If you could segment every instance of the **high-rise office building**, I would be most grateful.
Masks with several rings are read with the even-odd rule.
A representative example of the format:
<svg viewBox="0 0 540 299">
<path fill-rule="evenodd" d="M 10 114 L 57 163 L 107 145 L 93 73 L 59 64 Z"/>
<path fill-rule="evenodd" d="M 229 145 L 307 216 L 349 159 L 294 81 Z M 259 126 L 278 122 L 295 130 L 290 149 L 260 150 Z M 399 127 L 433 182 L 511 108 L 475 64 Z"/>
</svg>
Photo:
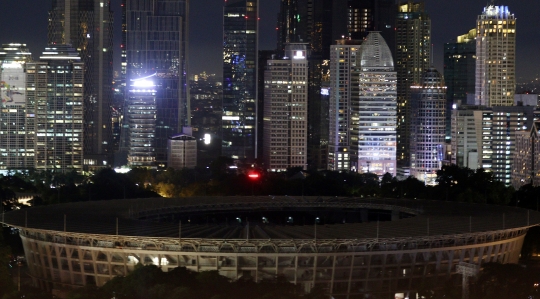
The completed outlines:
<svg viewBox="0 0 540 299">
<path fill-rule="evenodd" d="M 3 45 L 0 49 L 0 97 L 1 101 L 0 106 L 0 172 L 11 170 L 24 170 L 33 167 L 34 152 L 33 139 L 34 135 L 32 123 L 34 118 L 34 112 L 28 105 L 26 91 L 26 63 L 31 62 L 31 54 L 25 44 L 20 44 L 12 43 Z"/>
<path fill-rule="evenodd" d="M 449 140 L 451 135 L 451 110 L 454 103 L 460 102 L 464 104 L 474 104 L 475 85 L 476 53 L 476 29 L 472 29 L 466 34 L 458 36 L 455 42 L 449 43 L 445 43 L 444 48 L 444 77 L 447 88 L 446 92 L 447 102 L 447 120 L 446 139 Z"/>
<path fill-rule="evenodd" d="M 292 167 L 301 167 L 305 169 L 307 165 L 307 126 L 308 84 L 308 65 L 306 44 L 293 43 L 286 46 L 285 58 L 281 59 L 268 60 L 265 75 L 264 123 L 264 137 L 263 158 L 266 168 L 271 171 L 284 171 Z"/>
<path fill-rule="evenodd" d="M 361 172 L 370 172 L 381 176 L 387 173 L 396 176 L 396 146 L 397 94 L 397 79 L 391 51 L 380 33 L 371 31 L 361 46 L 357 64 L 359 69 L 357 73 L 358 79 L 354 81 L 353 94 L 351 98 L 351 132 L 352 138 L 351 151 L 357 155 L 358 164 L 357 169 Z"/>
<path fill-rule="evenodd" d="M 257 157 L 263 157 L 263 146 L 264 134 L 263 130 L 264 106 L 264 90 L 265 92 L 264 76 L 266 69 L 267 61 L 278 58 L 275 50 L 259 50 L 258 55 L 258 82 L 258 86 L 257 90 L 258 94 L 257 101 L 257 142 L 258 146 L 256 150 L 257 150 Z"/>
<path fill-rule="evenodd" d="M 151 168 L 156 166 L 156 128 L 157 92 L 156 75 L 144 77 L 137 79 L 130 79 L 128 83 L 124 109 L 124 123 L 128 130 L 123 133 L 127 134 L 127 165 L 130 167 L 146 167 Z"/>
<path fill-rule="evenodd" d="M 473 169 L 480 168 L 493 172 L 496 179 L 508 185 L 512 183 L 512 166 L 516 145 L 516 136 L 522 131 L 531 131 L 536 116 L 534 106 L 495 106 L 491 107 L 479 106 L 459 106 L 452 110 L 452 163 Z"/>
<path fill-rule="evenodd" d="M 412 86 L 411 103 L 411 120 L 412 124 L 411 131 L 411 175 L 424 182 L 431 185 L 436 184 L 437 170 L 441 169 L 445 151 L 446 121 L 446 88 L 444 80 L 441 74 L 434 68 L 429 68 L 424 73 L 421 84 Z"/>
<path fill-rule="evenodd" d="M 32 125 L 35 132 L 34 145 L 34 168 L 39 171 L 69 172 L 74 171 L 79 173 L 83 172 L 84 120 L 84 102 L 85 66 L 76 50 L 66 45 L 55 45 L 45 49 L 38 62 L 27 62 L 26 67 L 26 84 L 28 112 L 34 116 Z"/>
<path fill-rule="evenodd" d="M 415 85 L 420 83 L 424 71 L 430 66 L 431 48 L 431 21 L 429 15 L 426 13 L 423 2 L 415 3 L 411 1 L 399 6 L 396 22 L 396 47 L 395 60 L 398 83 L 397 88 L 398 114 L 397 135 L 398 133 L 397 154 L 398 167 L 402 168 L 406 168 L 410 167 L 410 130 L 411 132 L 410 106 L 411 86 Z"/>
<path fill-rule="evenodd" d="M 307 158 L 308 168 L 318 170 L 327 169 L 328 165 L 329 88 L 330 45 L 347 34 L 346 19 L 347 0 L 281 0 L 280 11 L 277 22 L 277 55 L 283 57 L 286 43 L 308 43 L 309 76 L 308 83 L 308 126 L 307 130 L 308 138 Z M 334 24 L 339 18 L 343 21 L 339 26 Z M 337 8 L 342 8 L 338 13 Z"/>
<path fill-rule="evenodd" d="M 515 65 L 516 53 L 516 20 L 513 14 L 511 14 L 507 6 L 500 6 L 488 5 L 484 10 L 482 14 L 478 16 L 476 28 L 477 33 L 476 40 L 476 83 L 475 102 L 477 105 L 494 106 L 512 106 L 514 102 L 514 95 L 516 83 Z"/>
<path fill-rule="evenodd" d="M 143 78 L 151 78 L 154 85 L 155 95 L 155 131 L 151 145 L 154 149 L 156 166 L 163 167 L 167 164 L 167 144 L 169 137 L 181 132 L 181 127 L 190 125 L 189 91 L 187 85 L 188 34 L 189 30 L 188 13 L 188 0 L 127 0 L 123 8 L 126 20 L 125 26 L 126 72 L 126 88 Z M 125 154 L 129 148 L 129 139 L 131 127 L 125 122 L 122 126 L 121 151 Z"/>
<path fill-rule="evenodd" d="M 223 46 L 223 95 L 222 106 L 223 110 L 222 121 L 222 155 L 240 160 L 252 161 L 256 158 L 257 138 L 257 90 L 258 38 L 259 0 L 232 0 L 225 2 L 223 17 Z"/>
<path fill-rule="evenodd" d="M 350 0 L 282 0 L 277 26 L 278 32 L 278 54 L 282 55 L 286 44 L 292 42 L 304 42 L 309 44 L 309 77 L 308 138 L 308 167 L 312 169 L 325 169 L 334 162 L 328 161 L 329 129 L 329 93 L 330 79 L 329 72 L 330 46 L 340 39 L 363 39 L 371 30 L 380 31 L 393 51 L 395 17 L 397 12 L 395 1 L 387 0 L 354 1 Z"/>
<path fill-rule="evenodd" d="M 354 72 L 358 72 L 358 56 L 360 53 L 360 47 L 361 41 L 343 39 L 337 41 L 337 45 L 332 45 L 330 51 L 331 55 L 330 60 L 330 83 L 329 126 L 328 159 L 328 169 L 335 171 L 349 171 L 353 168 L 358 170 L 358 152 L 351 152 L 351 147 L 354 142 L 358 143 L 358 136 L 352 134 L 352 129 L 354 125 L 359 125 L 359 121 L 358 116 L 352 115 L 352 95 L 353 89 L 358 88 L 358 79 L 353 80 Z"/>
<path fill-rule="evenodd" d="M 70 44 L 79 52 L 81 58 L 85 65 L 85 80 L 84 99 L 85 103 L 84 122 L 84 132 L 86 141 L 84 145 L 85 164 L 89 169 L 110 165 L 112 156 L 112 132 L 111 115 L 113 68 L 113 14 L 110 9 L 110 1 L 84 0 L 52 0 L 52 8 L 49 12 L 48 43 L 53 45 Z"/>
</svg>

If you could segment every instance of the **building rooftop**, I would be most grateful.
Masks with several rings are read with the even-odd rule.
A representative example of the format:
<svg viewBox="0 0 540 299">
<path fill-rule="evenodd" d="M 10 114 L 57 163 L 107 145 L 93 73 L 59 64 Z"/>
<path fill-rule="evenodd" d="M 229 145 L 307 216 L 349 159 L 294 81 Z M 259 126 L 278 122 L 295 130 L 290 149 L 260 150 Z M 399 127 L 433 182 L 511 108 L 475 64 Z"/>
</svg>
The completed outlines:
<svg viewBox="0 0 540 299">
<path fill-rule="evenodd" d="M 386 42 L 382 36 L 379 32 L 370 32 L 360 47 L 361 51 L 361 55 L 360 60 L 362 68 L 368 67 L 393 67 L 394 65 L 392 54 Z"/>
</svg>

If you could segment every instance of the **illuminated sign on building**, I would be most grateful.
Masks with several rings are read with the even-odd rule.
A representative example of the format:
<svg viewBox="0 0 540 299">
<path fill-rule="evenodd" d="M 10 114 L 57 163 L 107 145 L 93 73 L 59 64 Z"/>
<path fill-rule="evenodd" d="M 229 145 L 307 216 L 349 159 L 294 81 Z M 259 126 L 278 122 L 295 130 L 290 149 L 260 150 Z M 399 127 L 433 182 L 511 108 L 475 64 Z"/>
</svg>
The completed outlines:
<svg viewBox="0 0 540 299">
<path fill-rule="evenodd" d="M 24 70 L 20 64 L 17 64 L 19 68 L 13 67 L 5 67 L 3 70 L 0 83 L 0 92 L 1 100 L 3 105 L 25 105 L 25 87 L 26 83 Z"/>
</svg>

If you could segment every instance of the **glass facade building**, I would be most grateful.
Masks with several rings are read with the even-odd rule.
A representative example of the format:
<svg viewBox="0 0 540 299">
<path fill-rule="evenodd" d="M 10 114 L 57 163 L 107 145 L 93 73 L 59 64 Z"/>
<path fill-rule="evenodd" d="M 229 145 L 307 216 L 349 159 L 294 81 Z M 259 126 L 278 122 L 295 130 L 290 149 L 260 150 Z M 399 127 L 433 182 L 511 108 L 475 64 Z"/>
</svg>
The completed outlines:
<svg viewBox="0 0 540 299">
<path fill-rule="evenodd" d="M 451 134 L 451 111 L 453 104 L 459 101 L 464 104 L 474 104 L 475 84 L 476 54 L 476 29 L 472 29 L 466 34 L 458 36 L 456 42 L 449 43 L 445 43 L 444 48 L 444 77 L 447 88 L 446 95 L 447 99 L 446 110 L 447 108 L 446 140 L 449 141 Z"/>
<path fill-rule="evenodd" d="M 28 50 L 25 44 L 13 44 L 4 44 L 0 49 L 0 97 L 1 101 L 0 106 L 0 173 L 4 173 L 8 170 L 26 170 L 33 167 L 34 150 L 33 143 L 34 132 L 32 124 L 34 116 L 30 113 L 31 109 L 28 105 L 27 101 L 26 86 L 26 63 L 31 62 L 31 54 Z"/>
<path fill-rule="evenodd" d="M 441 74 L 434 68 L 430 68 L 425 71 L 420 85 L 411 86 L 411 119 L 412 123 L 411 136 L 411 175 L 427 184 L 433 185 L 437 176 L 436 171 L 441 169 L 445 151 L 446 121 L 446 88 L 444 80 Z"/>
<path fill-rule="evenodd" d="M 101 167 L 112 164 L 112 131 L 111 116 L 113 69 L 113 14 L 110 8 L 109 1 L 85 0 L 52 0 L 52 8 L 49 12 L 48 37 L 48 43 L 52 45 L 70 44 L 76 49 L 85 65 L 84 99 L 85 103 L 84 120 L 84 132 L 86 141 L 84 145 L 85 164 L 88 168 Z"/>
<path fill-rule="evenodd" d="M 157 105 L 156 100 L 157 90 L 155 82 L 155 75 L 130 80 L 125 105 L 125 117 L 124 121 L 128 128 L 128 166 L 133 167 L 155 167 L 156 157 L 156 148 L 155 144 L 156 140 L 156 115 Z"/>
<path fill-rule="evenodd" d="M 399 6 L 396 22 L 396 51 L 395 55 L 397 76 L 398 83 L 397 88 L 398 115 L 397 130 L 397 155 L 398 167 L 402 168 L 406 168 L 410 167 L 410 139 L 411 123 L 410 87 L 420 83 L 424 71 L 430 66 L 431 48 L 431 21 L 429 16 L 425 11 L 424 2 L 416 2 L 409 1 Z"/>
<path fill-rule="evenodd" d="M 225 2 L 223 17 L 223 95 L 222 106 L 223 110 L 222 119 L 222 155 L 235 159 L 252 161 L 256 158 L 257 138 L 257 89 L 258 75 L 257 71 L 258 57 L 258 36 L 259 0 L 233 0 Z"/>
<path fill-rule="evenodd" d="M 358 81 L 355 80 L 352 98 L 351 113 L 353 120 L 350 133 L 358 140 L 351 143 L 351 151 L 356 153 L 358 162 L 358 171 L 374 173 L 380 176 L 389 173 L 396 176 L 396 130 L 397 108 L 396 96 L 397 88 L 397 80 L 391 51 L 380 33 L 371 31 L 361 46 L 358 61 Z"/>
<path fill-rule="evenodd" d="M 28 108 L 28 115 L 34 116 L 29 128 L 34 127 L 35 135 L 33 146 L 34 150 L 34 168 L 38 171 L 68 172 L 75 171 L 79 173 L 83 172 L 84 118 L 84 64 L 77 51 L 69 46 L 65 45 L 58 45 L 46 49 L 40 57 L 40 61 L 27 63 L 27 71 L 26 84 Z"/>
<path fill-rule="evenodd" d="M 190 125 L 189 91 L 187 85 L 188 29 L 188 0 L 126 0 L 124 7 L 125 28 L 126 84 L 128 88 L 134 82 L 144 77 L 152 76 L 155 93 L 155 132 L 152 143 L 144 143 L 152 147 L 155 157 L 155 166 L 165 167 L 167 162 L 167 142 L 169 137 L 181 132 L 181 127 Z M 128 152 L 134 150 L 129 147 L 129 140 L 131 127 L 129 121 L 122 124 L 120 151 Z M 123 118 L 127 118 L 131 94 L 128 90 L 126 97 L 126 104 Z"/>
</svg>

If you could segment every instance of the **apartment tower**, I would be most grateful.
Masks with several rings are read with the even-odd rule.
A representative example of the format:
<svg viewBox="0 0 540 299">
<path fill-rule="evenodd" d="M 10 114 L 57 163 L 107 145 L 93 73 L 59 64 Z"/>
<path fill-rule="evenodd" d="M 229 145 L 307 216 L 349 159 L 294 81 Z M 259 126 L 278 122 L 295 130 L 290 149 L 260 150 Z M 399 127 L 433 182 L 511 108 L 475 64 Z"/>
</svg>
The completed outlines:
<svg viewBox="0 0 540 299">
<path fill-rule="evenodd" d="M 307 168 L 307 137 L 308 75 L 307 44 L 294 43 L 286 46 L 286 55 L 282 59 L 268 60 L 265 76 L 264 123 L 264 139 L 263 158 L 266 170 L 280 172 L 292 167 Z"/>
<path fill-rule="evenodd" d="M 516 20 L 515 15 L 511 14 L 507 6 L 500 6 L 488 5 L 484 10 L 482 14 L 478 16 L 476 28 L 477 33 L 476 40 L 476 68 L 475 101 L 476 105 L 493 106 L 512 106 L 514 103 L 514 97 L 516 82 L 515 71 L 516 49 Z"/>
</svg>

